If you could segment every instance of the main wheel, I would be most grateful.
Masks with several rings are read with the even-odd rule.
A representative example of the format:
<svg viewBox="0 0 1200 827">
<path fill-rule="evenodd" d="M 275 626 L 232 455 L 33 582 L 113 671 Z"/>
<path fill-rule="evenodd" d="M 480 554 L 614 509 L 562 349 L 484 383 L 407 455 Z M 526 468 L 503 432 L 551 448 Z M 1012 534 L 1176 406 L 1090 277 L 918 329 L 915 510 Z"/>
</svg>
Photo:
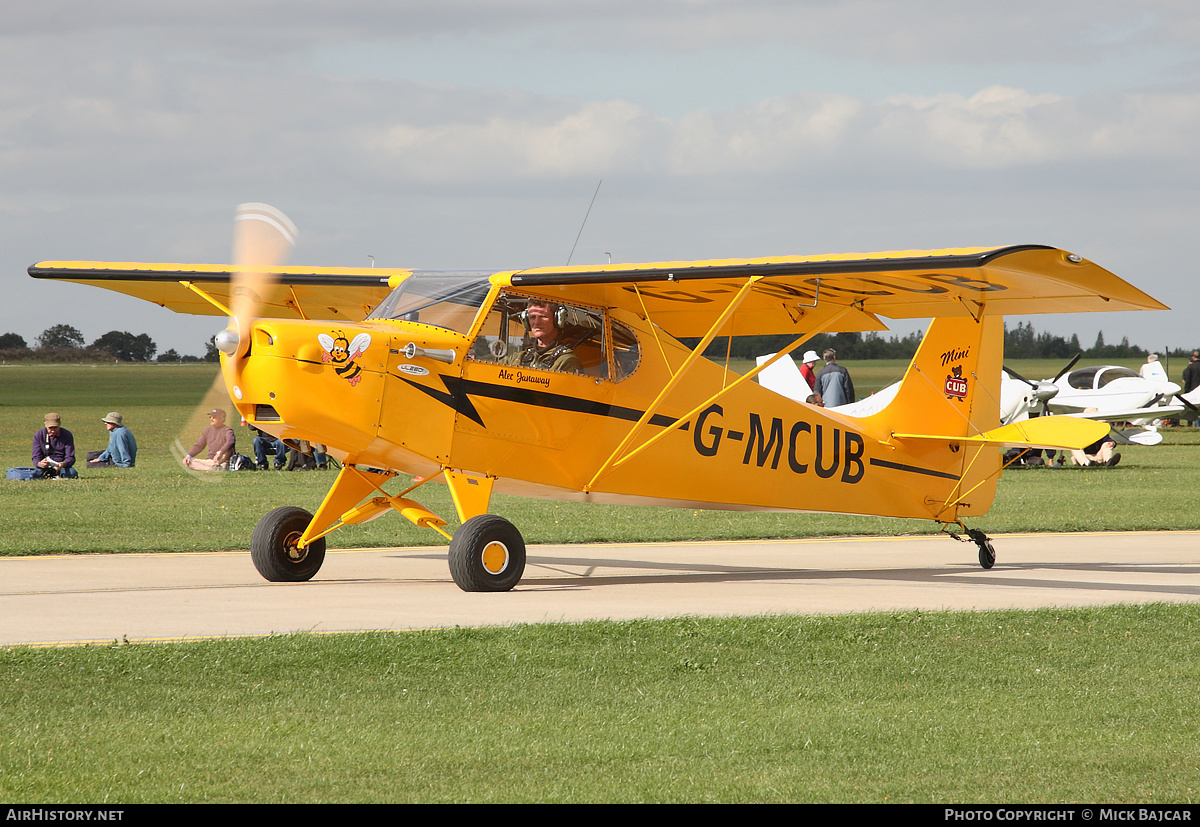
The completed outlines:
<svg viewBox="0 0 1200 827">
<path fill-rule="evenodd" d="M 508 521 L 496 515 L 480 515 L 470 519 L 458 529 L 451 541 L 449 549 L 449 569 L 454 582 L 463 590 L 470 592 L 488 592 L 507 591 L 515 587 L 522 577 L 526 560 L 525 544 L 518 530 Z"/>
<path fill-rule="evenodd" d="M 310 580 L 321 567 L 325 555 L 326 545 L 323 536 L 301 549 L 297 542 L 312 519 L 312 514 L 300 507 L 282 506 L 264 515 L 255 528 L 251 540 L 251 556 L 256 569 L 266 580 L 274 582 L 296 582 Z"/>
<path fill-rule="evenodd" d="M 984 540 L 979 545 L 979 563 L 983 569 L 990 569 L 994 566 L 996 558 L 996 554 L 994 549 L 990 540 Z"/>
</svg>

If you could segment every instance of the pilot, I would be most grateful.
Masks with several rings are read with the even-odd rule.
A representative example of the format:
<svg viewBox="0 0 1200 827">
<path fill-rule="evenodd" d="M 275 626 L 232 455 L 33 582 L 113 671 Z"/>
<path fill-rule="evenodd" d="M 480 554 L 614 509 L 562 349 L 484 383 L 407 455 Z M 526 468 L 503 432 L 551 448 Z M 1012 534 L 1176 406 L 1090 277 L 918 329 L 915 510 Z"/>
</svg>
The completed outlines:
<svg viewBox="0 0 1200 827">
<path fill-rule="evenodd" d="M 530 337 L 534 340 L 518 351 L 510 352 L 503 362 L 510 365 L 562 371 L 582 371 L 582 364 L 570 345 L 562 341 L 561 321 L 559 317 L 561 305 L 541 299 L 530 299 L 525 312 Z"/>
</svg>

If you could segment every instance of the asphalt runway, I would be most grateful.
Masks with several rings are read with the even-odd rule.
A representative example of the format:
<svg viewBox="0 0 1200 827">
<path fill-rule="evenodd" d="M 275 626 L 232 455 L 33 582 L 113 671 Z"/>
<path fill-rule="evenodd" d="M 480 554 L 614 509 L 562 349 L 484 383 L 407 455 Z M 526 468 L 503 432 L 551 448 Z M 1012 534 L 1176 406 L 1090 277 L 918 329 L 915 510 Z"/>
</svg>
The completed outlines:
<svg viewBox="0 0 1200 827">
<path fill-rule="evenodd" d="M 267 583 L 256 573 L 248 552 L 98 555 L 0 558 L 0 645 L 67 645 L 90 642 L 134 642 L 253 636 L 303 631 L 322 633 L 613 619 L 780 614 L 824 614 L 909 610 L 977 610 L 1200 601 L 1200 532 L 1131 532 L 1127 533 L 996 535 L 997 565 L 989 571 L 979 568 L 975 544 L 937 537 L 556 546 L 531 546 L 523 583 L 509 593 L 470 594 L 460 591 L 449 578 L 444 547 L 330 551 L 318 576 L 304 584 Z"/>
</svg>

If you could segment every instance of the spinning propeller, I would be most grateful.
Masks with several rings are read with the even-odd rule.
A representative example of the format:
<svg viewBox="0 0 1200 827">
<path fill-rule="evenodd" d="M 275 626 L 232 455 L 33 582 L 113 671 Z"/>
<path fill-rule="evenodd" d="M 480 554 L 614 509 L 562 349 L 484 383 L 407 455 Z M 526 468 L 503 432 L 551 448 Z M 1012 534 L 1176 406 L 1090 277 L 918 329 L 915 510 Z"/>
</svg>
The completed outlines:
<svg viewBox="0 0 1200 827">
<path fill-rule="evenodd" d="M 215 335 L 215 346 L 223 354 L 221 372 L 187 424 L 187 429 L 175 442 L 177 456 L 182 459 L 187 449 L 209 423 L 208 413 L 216 408 L 227 412 L 227 424 L 237 432 L 238 418 L 229 394 L 240 396 L 241 375 L 251 344 L 251 329 L 269 289 L 276 281 L 275 269 L 286 263 L 298 235 L 295 225 L 280 211 L 266 204 L 248 203 L 239 206 L 235 215 L 229 307 L 231 315 L 228 327 Z M 244 454 L 247 446 L 240 446 Z"/>
<path fill-rule="evenodd" d="M 226 369 L 233 368 L 233 373 L 225 373 L 231 384 L 240 374 L 240 368 L 250 346 L 250 330 L 266 291 L 275 281 L 274 269 L 286 263 L 297 237 L 296 227 L 281 211 L 264 204 L 250 203 L 239 206 L 235 219 L 230 298 L 233 323 L 217 336 L 217 348 L 228 357 L 223 363 Z"/>
</svg>

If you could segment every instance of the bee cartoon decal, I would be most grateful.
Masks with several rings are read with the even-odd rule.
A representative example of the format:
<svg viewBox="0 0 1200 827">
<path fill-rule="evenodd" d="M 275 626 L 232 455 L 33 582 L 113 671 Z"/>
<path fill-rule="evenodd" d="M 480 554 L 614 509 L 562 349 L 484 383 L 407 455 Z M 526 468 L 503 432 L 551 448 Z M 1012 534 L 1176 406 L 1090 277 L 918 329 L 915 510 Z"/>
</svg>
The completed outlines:
<svg viewBox="0 0 1200 827">
<path fill-rule="evenodd" d="M 336 337 L 323 333 L 318 335 L 318 341 L 325 352 L 322 356 L 322 361 L 334 363 L 336 373 L 355 387 L 361 380 L 361 368 L 355 363 L 355 359 L 362 355 L 370 345 L 371 341 L 369 334 L 361 333 L 349 342 L 341 332 Z"/>
</svg>

